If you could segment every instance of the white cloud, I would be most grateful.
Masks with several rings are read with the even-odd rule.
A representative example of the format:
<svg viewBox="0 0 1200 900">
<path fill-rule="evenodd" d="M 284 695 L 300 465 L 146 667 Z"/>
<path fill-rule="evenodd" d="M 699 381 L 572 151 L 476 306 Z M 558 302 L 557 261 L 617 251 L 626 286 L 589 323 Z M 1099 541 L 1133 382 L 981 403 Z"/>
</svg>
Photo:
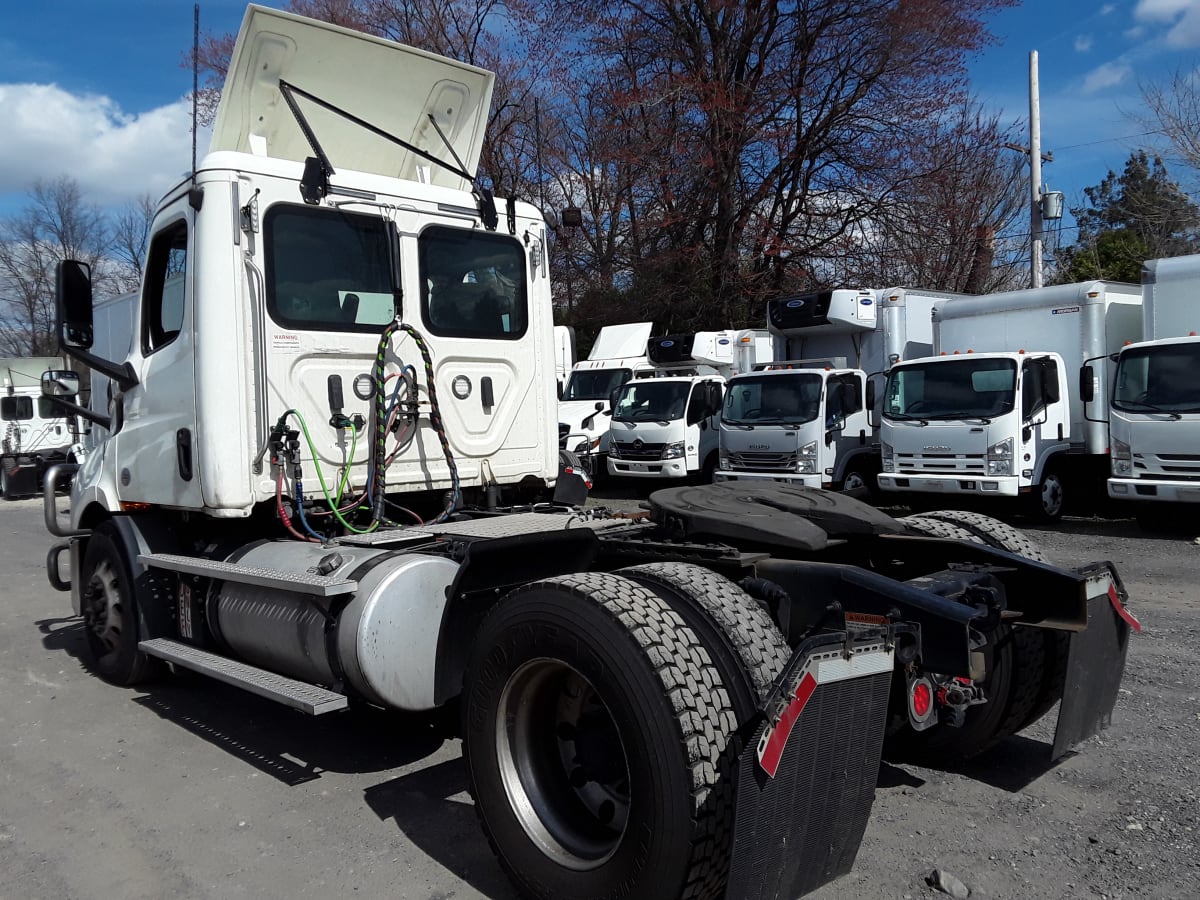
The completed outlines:
<svg viewBox="0 0 1200 900">
<path fill-rule="evenodd" d="M 77 180 L 85 196 L 99 205 L 121 204 L 145 192 L 156 198 L 191 169 L 190 102 L 183 98 L 172 104 L 134 114 L 125 113 L 115 101 L 105 95 L 75 95 L 53 84 L 9 84 L 0 84 L 0 121 L 4 122 L 4 136 L 0 143 L 0 195 L 25 193 L 36 179 L 51 179 L 66 175 Z M 201 134 L 200 148 L 207 147 L 207 135 Z"/>
<path fill-rule="evenodd" d="M 1082 88 L 1084 93 L 1092 93 L 1121 84 L 1132 74 L 1132 69 L 1128 64 L 1120 62 L 1108 62 L 1094 69 L 1085 76 Z"/>
<path fill-rule="evenodd" d="M 1166 46 L 1177 48 L 1191 48 L 1200 47 L 1200 0 L 1139 0 L 1134 11 L 1134 16 L 1138 21 L 1169 25 L 1166 35 Z"/>
<path fill-rule="evenodd" d="M 1146 34 L 1146 27 L 1138 25 L 1125 30 L 1123 33 L 1126 38 L 1132 41 L 1140 40 Z"/>
<path fill-rule="evenodd" d="M 1111 15 L 1110 14 L 1115 11 L 1117 5 L 1109 3 L 1102 6 L 1097 15 L 1103 16 Z"/>
<path fill-rule="evenodd" d="M 1077 52 L 1084 53 L 1088 52 L 1093 47 L 1093 37 L 1090 35 L 1079 35 L 1075 37 L 1074 48 Z"/>
</svg>

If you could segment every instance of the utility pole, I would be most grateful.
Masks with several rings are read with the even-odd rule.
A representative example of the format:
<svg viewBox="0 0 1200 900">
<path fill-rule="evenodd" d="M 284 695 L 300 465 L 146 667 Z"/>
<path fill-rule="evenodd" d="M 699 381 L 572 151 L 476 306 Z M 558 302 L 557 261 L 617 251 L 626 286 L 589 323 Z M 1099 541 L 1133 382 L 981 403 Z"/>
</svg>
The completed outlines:
<svg viewBox="0 0 1200 900">
<path fill-rule="evenodd" d="M 1029 73 L 1030 107 L 1030 127 L 1031 215 L 1030 225 L 1031 239 L 1031 288 L 1042 288 L 1043 222 L 1041 208 L 1041 164 L 1040 105 L 1038 81 L 1038 55 L 1036 50 L 1030 52 Z"/>
</svg>

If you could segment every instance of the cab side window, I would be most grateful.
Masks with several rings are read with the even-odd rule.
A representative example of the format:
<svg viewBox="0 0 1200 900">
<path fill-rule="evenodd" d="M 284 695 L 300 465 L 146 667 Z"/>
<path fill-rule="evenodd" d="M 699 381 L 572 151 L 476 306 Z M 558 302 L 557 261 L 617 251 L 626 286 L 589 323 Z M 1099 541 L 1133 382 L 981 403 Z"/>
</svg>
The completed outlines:
<svg viewBox="0 0 1200 900">
<path fill-rule="evenodd" d="M 31 397 L 22 395 L 15 396 L 7 396 L 0 398 L 0 418 L 4 421 L 20 421 L 33 419 L 33 405 Z"/>
<path fill-rule="evenodd" d="M 188 231 L 186 222 L 180 221 L 162 230 L 153 238 L 147 258 L 142 317 L 142 348 L 144 353 L 149 354 L 172 342 L 179 334 L 183 324 L 187 276 Z"/>
</svg>

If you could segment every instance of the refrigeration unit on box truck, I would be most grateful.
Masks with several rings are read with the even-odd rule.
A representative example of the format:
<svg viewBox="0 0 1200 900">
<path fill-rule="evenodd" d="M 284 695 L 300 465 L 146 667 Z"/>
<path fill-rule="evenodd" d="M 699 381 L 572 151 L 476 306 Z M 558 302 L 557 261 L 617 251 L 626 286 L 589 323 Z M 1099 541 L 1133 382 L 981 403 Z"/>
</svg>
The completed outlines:
<svg viewBox="0 0 1200 900">
<path fill-rule="evenodd" d="M 1143 340 L 1123 347 L 1119 353 L 1108 415 L 1111 452 L 1111 475 L 1107 483 L 1109 497 L 1134 503 L 1139 522 L 1152 528 L 1194 518 L 1200 509 L 1200 262 L 1200 254 L 1147 261 L 1143 270 Z"/>
<path fill-rule="evenodd" d="M 1102 482 L 1108 471 L 1107 394 L 1115 364 L 1107 357 L 1141 334 L 1141 289 L 1134 285 L 1094 281 L 964 298 L 934 310 L 935 357 L 899 363 L 889 372 L 884 393 L 881 433 L 883 468 L 878 485 L 885 491 L 993 498 L 1020 498 L 1029 514 L 1050 519 L 1061 516 L 1071 493 L 1094 497 L 1103 493 Z M 1086 401 L 1080 389 L 1082 367 L 1090 361 L 1096 382 L 1095 399 Z"/>
</svg>

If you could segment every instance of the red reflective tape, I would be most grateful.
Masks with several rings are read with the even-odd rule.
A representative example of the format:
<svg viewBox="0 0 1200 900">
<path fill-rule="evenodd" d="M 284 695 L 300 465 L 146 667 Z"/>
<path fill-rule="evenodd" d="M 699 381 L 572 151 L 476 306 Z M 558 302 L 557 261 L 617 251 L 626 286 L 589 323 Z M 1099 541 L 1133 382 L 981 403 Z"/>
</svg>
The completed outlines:
<svg viewBox="0 0 1200 900">
<path fill-rule="evenodd" d="M 1110 584 L 1108 592 L 1108 596 L 1113 607 L 1117 613 L 1135 632 L 1140 634 L 1142 631 L 1142 626 L 1135 616 L 1125 607 L 1121 601 L 1118 593 L 1114 584 Z"/>
<path fill-rule="evenodd" d="M 796 689 L 793 699 L 788 704 L 759 755 L 759 763 L 769 776 L 774 777 L 778 769 L 784 749 L 792 729 L 818 684 L 811 672 L 807 672 Z"/>
</svg>

